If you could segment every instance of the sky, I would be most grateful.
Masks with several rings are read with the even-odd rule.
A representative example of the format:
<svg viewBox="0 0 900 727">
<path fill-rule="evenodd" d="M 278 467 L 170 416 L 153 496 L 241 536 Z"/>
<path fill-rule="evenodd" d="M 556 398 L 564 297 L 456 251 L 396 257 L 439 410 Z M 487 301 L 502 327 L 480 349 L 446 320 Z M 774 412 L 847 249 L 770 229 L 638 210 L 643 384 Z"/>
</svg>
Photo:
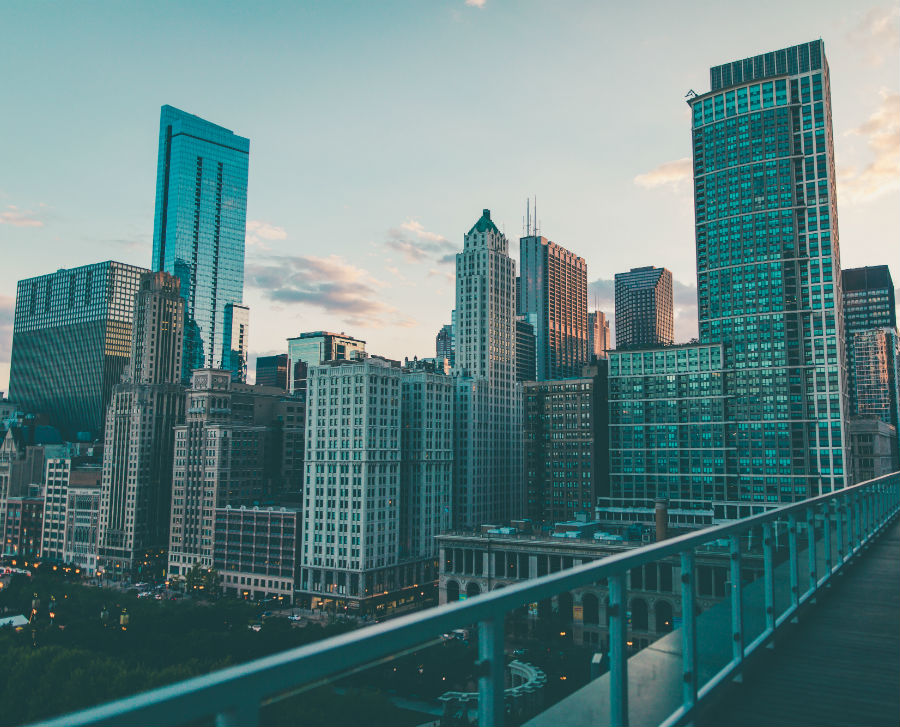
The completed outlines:
<svg viewBox="0 0 900 727">
<path fill-rule="evenodd" d="M 392 2 L 46 2 L 0 3 L 0 67 L 3 71 L 0 158 L 0 392 L 7 389 L 16 280 L 106 259 L 150 267 L 160 106 L 168 103 L 251 138 L 244 302 L 251 307 L 250 359 L 285 351 L 285 338 L 310 330 L 342 331 L 366 340 L 369 352 L 397 358 L 434 355 L 434 336 L 449 319 L 454 299 L 453 254 L 484 208 L 490 208 L 517 258 L 526 198 L 536 198 L 541 233 L 586 259 L 592 307 L 611 312 L 613 274 L 643 265 L 665 266 L 675 274 L 676 340 L 696 336 L 696 292 L 688 91 L 709 91 L 708 67 L 822 37 L 830 63 L 842 266 L 889 264 L 900 283 L 900 9 L 897 5 L 837 0 L 759 0 L 746 15 L 746 3 L 716 1 L 607 3 L 524 0 L 460 0 Z"/>
</svg>

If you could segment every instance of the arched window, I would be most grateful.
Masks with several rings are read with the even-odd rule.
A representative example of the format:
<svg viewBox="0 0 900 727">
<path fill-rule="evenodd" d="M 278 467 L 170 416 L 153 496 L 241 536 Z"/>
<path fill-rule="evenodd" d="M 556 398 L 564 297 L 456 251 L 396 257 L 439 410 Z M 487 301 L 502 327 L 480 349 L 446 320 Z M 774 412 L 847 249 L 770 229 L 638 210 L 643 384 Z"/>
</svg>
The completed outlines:
<svg viewBox="0 0 900 727">
<path fill-rule="evenodd" d="M 657 632 L 667 633 L 673 631 L 673 609 L 671 604 L 667 601 L 663 600 L 658 600 L 655 606 L 655 624 Z"/>
<path fill-rule="evenodd" d="M 460 589 L 459 584 L 455 581 L 449 580 L 446 585 L 447 602 L 453 602 L 459 600 Z"/>
<path fill-rule="evenodd" d="M 599 600 L 597 596 L 592 593 L 585 593 L 582 598 L 583 614 L 583 623 L 590 625 L 599 625 Z"/>
<path fill-rule="evenodd" d="M 638 598 L 633 598 L 630 605 L 631 617 L 631 627 L 633 631 L 646 631 L 649 629 L 648 608 L 647 603 L 644 599 Z"/>
<path fill-rule="evenodd" d="M 475 596 L 480 595 L 481 590 L 478 584 L 474 582 L 469 582 L 466 587 L 466 594 L 468 599 Z"/>
</svg>

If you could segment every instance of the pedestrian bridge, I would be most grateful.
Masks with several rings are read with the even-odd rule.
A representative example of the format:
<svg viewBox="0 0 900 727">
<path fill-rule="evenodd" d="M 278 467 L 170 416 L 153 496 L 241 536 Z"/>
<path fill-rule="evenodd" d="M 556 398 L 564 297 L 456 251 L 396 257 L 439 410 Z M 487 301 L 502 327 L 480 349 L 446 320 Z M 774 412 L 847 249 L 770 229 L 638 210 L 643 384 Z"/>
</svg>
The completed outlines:
<svg viewBox="0 0 900 727">
<path fill-rule="evenodd" d="M 440 635 L 477 624 L 478 660 L 472 667 L 478 686 L 477 719 L 479 725 L 525 724 L 529 727 L 577 725 L 897 725 L 900 720 L 900 523 L 900 472 L 841 490 L 625 552 L 458 602 L 410 615 L 43 723 L 54 727 L 100 725 L 265 724 L 265 705 L 305 689 L 355 674 L 441 641 Z M 531 715 L 510 708 L 506 679 L 511 628 L 536 603 L 601 582 L 608 590 L 609 670 L 571 692 L 557 686 Z M 637 653 L 629 655 L 627 572 L 663 560 L 677 567 L 681 617 L 674 630 Z M 724 595 L 715 602 L 697 600 L 698 568 L 717 557 L 729 573 Z"/>
</svg>

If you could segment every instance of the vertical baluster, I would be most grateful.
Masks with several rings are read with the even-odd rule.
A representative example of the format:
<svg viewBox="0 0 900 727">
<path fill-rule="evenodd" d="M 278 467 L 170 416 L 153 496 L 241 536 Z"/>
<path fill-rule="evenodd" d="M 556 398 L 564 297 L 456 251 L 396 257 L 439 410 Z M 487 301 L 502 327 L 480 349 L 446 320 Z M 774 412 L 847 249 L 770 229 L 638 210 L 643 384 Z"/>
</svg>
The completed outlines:
<svg viewBox="0 0 900 727">
<path fill-rule="evenodd" d="M 259 705 L 255 698 L 247 697 L 243 702 L 232 706 L 215 715 L 215 723 L 216 727 L 256 727 L 259 723 Z"/>
<path fill-rule="evenodd" d="M 505 713 L 504 696 L 505 691 L 504 634 L 504 616 L 501 614 L 493 619 L 479 622 L 478 648 L 480 663 L 478 713 L 478 723 L 480 727 L 502 727 Z"/>
<path fill-rule="evenodd" d="M 808 564 L 809 572 L 809 591 L 814 592 L 817 588 L 817 550 L 815 521 L 816 523 L 815 510 L 812 506 L 806 510 Z"/>
<path fill-rule="evenodd" d="M 732 618 L 733 660 L 739 669 L 742 664 L 744 657 L 743 601 L 742 600 L 742 577 L 741 573 L 742 559 L 740 536 L 734 534 L 730 539 L 730 567 Z"/>
<path fill-rule="evenodd" d="M 682 631 L 683 689 L 683 704 L 686 711 L 693 708 L 697 700 L 698 685 L 696 643 L 696 618 L 695 559 L 693 549 L 681 553 L 682 609 Z"/>
<path fill-rule="evenodd" d="M 612 727 L 628 727 L 628 688 L 626 638 L 627 633 L 627 596 L 624 573 L 609 577 L 610 611 L 609 627 L 610 631 L 610 719 Z"/>
<path fill-rule="evenodd" d="M 823 517 L 823 545 L 825 560 L 825 577 L 829 579 L 833 571 L 834 561 L 832 551 L 831 522 L 832 501 L 828 500 L 823 505 L 822 511 Z"/>
<path fill-rule="evenodd" d="M 774 563 L 774 546 L 773 523 L 767 522 L 762 525 L 763 535 L 764 591 L 765 617 L 767 634 L 774 632 L 776 616 L 775 612 Z"/>
<path fill-rule="evenodd" d="M 844 511 L 843 498 L 835 498 L 835 525 L 836 547 L 836 565 L 838 566 L 843 562 L 844 556 L 844 536 L 843 515 Z"/>
<path fill-rule="evenodd" d="M 788 517 L 789 564 L 790 582 L 790 599 L 791 607 L 795 612 L 799 605 L 799 560 L 798 537 L 798 520 L 796 515 L 792 513 Z"/>
</svg>

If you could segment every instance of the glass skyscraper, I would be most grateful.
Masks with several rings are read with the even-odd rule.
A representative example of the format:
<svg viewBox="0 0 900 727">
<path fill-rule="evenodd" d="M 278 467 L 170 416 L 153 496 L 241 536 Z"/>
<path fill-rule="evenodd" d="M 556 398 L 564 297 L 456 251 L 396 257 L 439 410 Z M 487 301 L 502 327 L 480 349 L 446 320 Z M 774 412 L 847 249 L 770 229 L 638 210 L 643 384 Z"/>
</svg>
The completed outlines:
<svg viewBox="0 0 900 727">
<path fill-rule="evenodd" d="M 17 289 L 10 374 L 10 397 L 22 412 L 45 413 L 66 437 L 102 438 L 106 411 L 113 388 L 119 382 L 129 356 L 134 303 L 141 275 L 146 269 L 111 261 L 106 261 L 19 281 Z"/>
<path fill-rule="evenodd" d="M 203 368 L 227 368 L 232 357 L 225 349 L 227 335 L 226 305 L 242 303 L 249 151 L 249 140 L 203 119 L 166 105 L 161 111 L 153 251 L 153 269 L 167 272 L 180 278 L 181 294 L 185 301 L 185 322 L 183 379 L 189 382 L 193 370 Z"/>
<path fill-rule="evenodd" d="M 733 426 L 739 500 L 772 503 L 798 500 L 846 485 L 848 438 L 845 424 L 847 398 L 829 75 L 822 40 L 815 41 L 710 68 L 711 92 L 691 98 L 700 341 L 723 344 L 727 419 Z"/>
</svg>

